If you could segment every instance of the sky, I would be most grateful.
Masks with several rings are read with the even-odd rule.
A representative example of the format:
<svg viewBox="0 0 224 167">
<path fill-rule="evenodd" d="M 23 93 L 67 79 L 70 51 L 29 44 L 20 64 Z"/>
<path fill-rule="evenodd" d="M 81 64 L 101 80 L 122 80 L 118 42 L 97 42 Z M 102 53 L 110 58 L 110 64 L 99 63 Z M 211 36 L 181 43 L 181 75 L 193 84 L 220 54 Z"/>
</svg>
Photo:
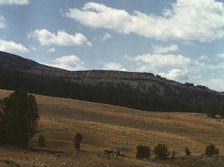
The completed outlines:
<svg viewBox="0 0 224 167">
<path fill-rule="evenodd" d="M 147 72 L 184 83 L 189 82 L 198 85 L 205 85 L 212 89 L 219 91 L 224 91 L 224 0 L 132 0 L 94 0 L 90 1 L 86 0 L 0 0 L 0 50 L 19 55 L 26 58 L 31 59 L 44 64 L 74 71 L 77 70 L 90 70 L 95 69 L 128 71 L 137 72 Z"/>
</svg>

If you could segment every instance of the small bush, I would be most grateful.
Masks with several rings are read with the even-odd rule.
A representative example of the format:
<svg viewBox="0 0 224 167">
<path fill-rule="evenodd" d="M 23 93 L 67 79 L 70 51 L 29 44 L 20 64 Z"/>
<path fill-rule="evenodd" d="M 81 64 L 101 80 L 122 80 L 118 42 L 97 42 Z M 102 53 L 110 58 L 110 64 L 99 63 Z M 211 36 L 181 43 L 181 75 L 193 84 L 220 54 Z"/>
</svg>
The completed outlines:
<svg viewBox="0 0 224 167">
<path fill-rule="evenodd" d="M 145 159 L 143 158 L 149 159 L 150 157 L 150 151 L 151 151 L 149 147 L 144 146 L 140 145 L 139 145 L 135 148 L 137 149 L 136 158 L 139 159 Z"/>
<path fill-rule="evenodd" d="M 82 141 L 82 137 L 83 138 L 81 133 L 77 132 L 79 133 L 76 133 L 74 140 L 74 144 L 75 148 L 79 151 L 80 149 L 80 145 Z"/>
<path fill-rule="evenodd" d="M 161 159 L 162 160 L 167 159 L 168 155 L 169 157 L 169 152 L 167 146 L 164 144 L 158 144 L 156 147 L 155 146 L 153 151 L 156 156 L 157 159 Z"/>
<path fill-rule="evenodd" d="M 219 149 L 217 148 L 212 144 L 208 145 L 205 149 L 205 155 L 209 156 L 218 155 L 219 153 Z"/>
<path fill-rule="evenodd" d="M 46 147 L 46 143 L 44 135 L 40 134 L 42 135 L 39 135 L 38 140 L 38 146 L 41 147 Z"/>
<path fill-rule="evenodd" d="M 186 156 L 190 156 L 191 154 L 191 152 L 189 148 L 187 147 L 185 147 L 185 152 Z"/>
</svg>

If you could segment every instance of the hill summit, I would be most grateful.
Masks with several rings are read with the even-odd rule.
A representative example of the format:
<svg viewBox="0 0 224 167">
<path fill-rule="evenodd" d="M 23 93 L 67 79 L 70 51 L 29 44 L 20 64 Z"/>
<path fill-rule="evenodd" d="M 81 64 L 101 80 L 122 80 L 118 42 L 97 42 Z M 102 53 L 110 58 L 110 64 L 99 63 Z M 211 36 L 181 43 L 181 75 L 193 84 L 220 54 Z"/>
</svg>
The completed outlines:
<svg viewBox="0 0 224 167">
<path fill-rule="evenodd" d="M 15 55 L 3 52 L 0 52 L 0 88 L 9 89 L 25 90 L 26 91 L 45 95 L 63 97 L 97 102 L 113 104 L 146 110 L 174 111 L 203 112 L 204 107 L 207 105 L 224 99 L 224 95 L 219 92 L 211 90 L 205 86 L 199 85 L 195 86 L 191 83 L 187 83 L 183 84 L 175 81 L 169 80 L 160 76 L 149 73 L 124 72 L 118 71 L 91 70 L 87 71 L 69 71 L 44 65 L 38 63 Z"/>
</svg>

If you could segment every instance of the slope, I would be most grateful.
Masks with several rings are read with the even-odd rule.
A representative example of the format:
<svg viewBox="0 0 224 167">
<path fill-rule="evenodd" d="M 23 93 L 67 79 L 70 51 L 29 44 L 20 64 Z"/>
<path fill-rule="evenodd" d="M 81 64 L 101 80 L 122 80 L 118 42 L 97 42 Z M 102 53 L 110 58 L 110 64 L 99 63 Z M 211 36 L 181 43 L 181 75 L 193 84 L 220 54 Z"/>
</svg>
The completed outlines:
<svg viewBox="0 0 224 167">
<path fill-rule="evenodd" d="M 66 153 L 62 154 L 51 154 L 43 152 L 25 152 L 21 150 L 0 148 L 0 157 L 9 158 L 18 163 L 23 164 L 40 166 L 45 163 L 48 166 L 73 166 L 71 165 L 81 166 L 145 166 L 149 165 L 154 166 L 166 166 L 162 163 L 167 163 L 171 166 L 175 166 L 179 163 L 183 166 L 189 166 L 189 162 L 201 166 L 222 166 L 224 159 L 222 156 L 218 159 L 208 158 L 201 156 L 206 146 L 211 143 L 215 144 L 223 155 L 224 150 L 223 142 L 224 138 L 223 130 L 224 126 L 223 120 L 212 119 L 203 114 L 168 112 L 146 112 L 128 108 L 111 105 L 102 104 L 47 96 L 36 95 L 41 117 L 40 122 L 40 131 L 45 135 L 47 143 L 47 148 L 62 150 Z M 193 158 L 181 160 L 181 158 L 174 161 L 165 161 L 167 162 L 153 161 L 147 162 L 135 160 L 136 146 L 140 144 L 148 146 L 152 148 L 159 143 L 163 143 L 168 145 L 170 151 L 175 150 L 178 158 L 184 156 L 184 149 L 187 145 L 192 152 Z M 78 131 L 82 133 L 84 138 L 81 148 L 82 152 L 78 153 L 74 151 L 73 140 L 74 134 Z M 117 158 L 108 158 L 103 155 L 104 149 L 120 150 L 128 157 L 123 159 Z M 0 90 L 0 98 L 8 95 L 10 91 Z M 32 148 L 37 146 L 36 136 L 31 143 Z"/>
</svg>

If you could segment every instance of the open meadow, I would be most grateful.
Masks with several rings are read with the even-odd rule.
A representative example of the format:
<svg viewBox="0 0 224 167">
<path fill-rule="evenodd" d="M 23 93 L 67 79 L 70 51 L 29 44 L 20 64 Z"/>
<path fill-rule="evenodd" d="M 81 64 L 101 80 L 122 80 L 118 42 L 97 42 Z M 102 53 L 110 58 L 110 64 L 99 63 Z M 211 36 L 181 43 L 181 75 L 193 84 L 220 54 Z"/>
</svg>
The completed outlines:
<svg viewBox="0 0 224 167">
<path fill-rule="evenodd" d="M 34 137 L 30 143 L 30 150 L 25 150 L 16 148 L 0 147 L 0 167 L 16 166 L 19 167 L 48 167 L 46 166 L 55 167 L 79 166 L 82 167 L 92 166 L 103 167 L 118 167 L 122 166 L 143 167 L 174 167 L 179 166 L 183 167 L 194 166 L 212 167 L 213 166 L 220 167 L 224 166 L 224 121 L 219 119 L 211 119 L 204 114 L 192 113 L 174 113 L 164 112 L 142 111 L 118 106 L 88 102 L 69 99 L 35 95 L 38 105 L 40 116 L 39 126 L 40 134 L 44 134 L 46 141 L 46 149 L 37 149 L 37 140 L 38 134 Z M 150 147 L 152 150 L 158 143 L 166 144 L 171 152 L 175 150 L 177 158 L 163 161 L 155 159 L 153 153 L 150 161 L 136 159 L 136 146 L 141 144 Z M 221 154 L 217 157 L 211 157 L 203 156 L 205 149 L 208 144 L 213 144 L 219 148 Z M 83 141 L 81 144 L 81 151 L 75 151 L 73 143 L 73 139 L 76 132 L 80 132 L 83 136 Z M 105 149 L 110 150 L 119 150 L 127 156 L 122 158 L 113 156 L 109 157 L 103 154 Z M 0 98 L 7 96 L 12 92 L 0 89 Z M 188 157 L 185 156 L 184 149 L 187 145 L 190 149 L 192 156 Z"/>
</svg>

